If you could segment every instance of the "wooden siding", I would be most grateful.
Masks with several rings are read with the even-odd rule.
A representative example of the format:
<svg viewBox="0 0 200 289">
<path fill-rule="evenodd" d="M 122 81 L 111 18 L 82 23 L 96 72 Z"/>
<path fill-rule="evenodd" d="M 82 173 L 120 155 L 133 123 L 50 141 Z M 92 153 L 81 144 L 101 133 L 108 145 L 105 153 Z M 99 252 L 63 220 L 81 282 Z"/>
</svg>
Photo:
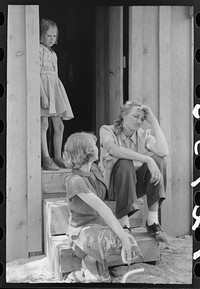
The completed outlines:
<svg viewBox="0 0 200 289">
<path fill-rule="evenodd" d="M 192 18 L 189 18 L 188 7 L 162 6 L 158 7 L 144 6 L 134 6 L 129 9 L 130 12 L 129 17 L 130 21 L 129 32 L 129 98 L 140 100 L 149 105 L 159 120 L 161 126 L 166 136 L 169 146 L 170 154 L 167 158 L 167 167 L 168 179 L 167 198 L 161 208 L 161 218 L 162 224 L 165 229 L 170 235 L 175 236 L 186 234 L 190 232 L 192 207 L 191 198 L 191 188 L 190 184 L 192 174 L 191 169 L 192 165 L 191 150 L 192 124 L 192 80 L 193 76 L 192 51 Z"/>
<path fill-rule="evenodd" d="M 98 135 L 100 126 L 106 123 L 108 124 L 113 122 L 118 115 L 120 106 L 123 102 L 123 8 L 120 6 L 115 6 L 111 7 L 96 7 L 96 131 Z"/>
<path fill-rule="evenodd" d="M 193 94 L 192 90 L 193 86 L 192 71 L 193 71 L 192 34 L 193 19 L 188 17 L 188 7 L 174 7 L 171 10 L 171 122 L 171 165 L 172 181 L 171 185 L 172 197 L 172 203 L 170 204 L 173 208 L 172 223 L 175 224 L 172 229 L 174 235 L 181 235 L 190 231 L 192 220 L 192 201 L 191 203 L 192 191 L 191 185 L 192 179 L 192 148 L 191 144 L 192 138 L 192 122 Z"/>
<path fill-rule="evenodd" d="M 163 204 L 161 210 L 161 215 L 162 225 L 170 235 L 175 236 L 186 234 L 190 232 L 191 226 L 192 199 L 191 195 L 192 159 L 191 145 L 192 131 L 192 117 L 191 113 L 192 109 L 193 57 L 192 53 L 193 41 L 192 29 L 193 19 L 189 12 L 190 7 L 179 6 L 129 6 L 129 99 L 139 100 L 150 106 L 152 110 L 158 119 L 169 144 L 170 154 L 167 158 L 167 168 L 168 178 L 167 199 Z M 112 123 L 113 119 L 117 116 L 120 103 L 124 97 L 121 92 L 121 98 L 117 102 L 113 96 L 117 88 L 112 86 L 108 76 L 105 72 L 106 66 L 102 68 L 97 66 L 98 74 L 96 79 L 97 89 L 97 118 L 96 123 L 97 133 L 100 126 L 104 123 Z M 97 18 L 97 26 L 96 35 L 99 44 L 104 39 L 104 46 L 98 47 L 96 56 L 96 60 L 105 62 L 105 55 L 99 53 L 99 51 L 106 53 L 106 41 Z M 119 60 L 123 54 L 120 41 L 118 49 L 110 50 L 109 57 L 111 57 L 111 50 L 116 54 L 120 53 Z M 102 95 L 98 89 L 102 83 L 103 84 L 102 80 L 106 83 L 108 88 Z M 104 107 L 104 113 L 102 117 L 98 119 L 98 113 L 99 107 Z M 109 44 L 116 41 L 114 37 L 109 36 Z M 113 12 L 108 6 L 107 10 L 110 18 Z M 120 11 L 121 7 L 114 7 L 116 13 Z M 106 24 L 104 23 L 104 31 L 111 30 L 111 26 L 106 30 Z M 124 38 L 121 31 L 120 39 Z M 104 6 L 104 16 L 106 9 Z M 118 21 L 118 27 L 121 20 Z M 119 79 L 123 80 L 123 76 Z M 145 127 L 149 127 L 146 123 Z"/>
<path fill-rule="evenodd" d="M 42 252 L 41 209 L 41 178 L 40 139 L 40 109 L 39 86 L 39 11 L 38 6 L 12 5 L 8 7 L 8 24 L 7 77 L 8 82 L 7 89 L 7 233 L 7 261 L 27 256 L 33 252 Z"/>
</svg>

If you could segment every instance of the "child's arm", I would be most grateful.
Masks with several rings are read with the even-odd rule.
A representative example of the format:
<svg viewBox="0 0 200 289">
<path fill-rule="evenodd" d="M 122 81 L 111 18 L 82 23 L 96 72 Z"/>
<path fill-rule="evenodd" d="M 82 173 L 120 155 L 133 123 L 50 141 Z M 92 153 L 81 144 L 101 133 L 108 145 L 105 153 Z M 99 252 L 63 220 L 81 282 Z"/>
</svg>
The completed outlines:
<svg viewBox="0 0 200 289">
<path fill-rule="evenodd" d="M 122 242 L 127 254 L 127 261 L 132 259 L 131 252 L 131 244 L 129 239 L 127 235 L 123 229 L 121 225 L 116 218 L 109 207 L 98 197 L 92 192 L 91 193 L 84 194 L 86 193 L 81 193 L 77 194 L 81 199 L 99 213 L 99 215 L 103 218 L 106 223 L 112 230 L 120 239 Z"/>
<path fill-rule="evenodd" d="M 43 84 L 41 78 L 40 80 L 40 91 L 41 107 L 44 109 L 48 109 L 49 105 L 48 97 L 47 97 L 45 92 L 44 89 Z M 39 56 L 40 62 L 40 69 L 42 69 L 43 61 L 43 50 L 40 46 Z"/>
</svg>

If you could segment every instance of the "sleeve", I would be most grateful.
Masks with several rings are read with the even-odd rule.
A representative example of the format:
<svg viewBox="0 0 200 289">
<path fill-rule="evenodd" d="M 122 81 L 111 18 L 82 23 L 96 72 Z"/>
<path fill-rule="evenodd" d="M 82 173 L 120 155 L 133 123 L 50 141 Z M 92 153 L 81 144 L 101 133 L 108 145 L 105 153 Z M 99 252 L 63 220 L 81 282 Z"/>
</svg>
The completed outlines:
<svg viewBox="0 0 200 289">
<path fill-rule="evenodd" d="M 39 51 L 39 55 L 40 69 L 42 68 L 44 56 L 44 51 L 42 47 L 40 47 Z M 47 97 L 44 89 L 41 77 L 40 78 L 40 95 L 41 99 L 43 97 Z"/>
<path fill-rule="evenodd" d="M 107 126 L 102 126 L 100 129 L 100 143 L 101 147 L 102 147 L 108 152 L 109 152 L 110 146 L 110 145 L 115 143 L 114 138 L 112 133 L 108 128 Z"/>
<path fill-rule="evenodd" d="M 67 200 L 69 200 L 74 196 L 80 194 L 78 193 L 83 193 L 87 194 L 92 192 L 87 186 L 83 179 L 79 176 L 77 176 L 71 175 L 73 176 L 68 176 L 66 179 L 66 186 L 67 196 Z"/>
<path fill-rule="evenodd" d="M 55 71 L 58 76 L 58 60 L 57 55 L 54 51 L 53 54 L 54 52 L 55 64 Z"/>
<path fill-rule="evenodd" d="M 39 52 L 39 56 L 40 68 L 41 69 L 43 62 L 43 50 L 40 46 Z"/>
<path fill-rule="evenodd" d="M 151 146 L 156 144 L 156 138 L 152 135 L 151 134 L 151 129 L 147 129 L 149 130 L 146 130 L 145 141 L 145 146 L 148 151 L 150 151 L 150 148 Z"/>
</svg>

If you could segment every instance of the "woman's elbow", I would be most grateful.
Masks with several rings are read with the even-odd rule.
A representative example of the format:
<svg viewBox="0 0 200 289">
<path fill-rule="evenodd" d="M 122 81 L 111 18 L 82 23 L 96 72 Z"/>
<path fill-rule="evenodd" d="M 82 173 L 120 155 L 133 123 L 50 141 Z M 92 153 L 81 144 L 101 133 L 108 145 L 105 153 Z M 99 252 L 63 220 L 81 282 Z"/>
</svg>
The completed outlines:
<svg viewBox="0 0 200 289">
<path fill-rule="evenodd" d="M 169 154 L 169 150 L 167 149 L 163 150 L 161 150 L 156 153 L 161 157 L 167 157 Z"/>
</svg>

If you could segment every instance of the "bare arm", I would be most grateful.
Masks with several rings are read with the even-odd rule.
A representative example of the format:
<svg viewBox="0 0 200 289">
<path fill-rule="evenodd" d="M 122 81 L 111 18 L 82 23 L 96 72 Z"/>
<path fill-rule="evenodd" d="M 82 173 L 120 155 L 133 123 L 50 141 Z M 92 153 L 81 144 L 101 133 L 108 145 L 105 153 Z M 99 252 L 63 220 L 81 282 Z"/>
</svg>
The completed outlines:
<svg viewBox="0 0 200 289">
<path fill-rule="evenodd" d="M 151 143 L 146 147 L 155 154 L 156 154 L 162 157 L 166 157 L 169 153 L 168 145 L 166 139 L 162 130 L 158 122 L 158 121 L 153 113 L 150 109 L 150 108 L 144 105 L 143 104 L 140 108 L 140 110 L 144 110 L 146 119 L 146 121 L 152 125 L 155 135 L 156 141 L 155 143 Z"/>
<path fill-rule="evenodd" d="M 155 133 L 156 142 L 153 146 L 149 145 L 148 149 L 154 153 L 162 157 L 166 157 L 169 153 L 168 145 L 165 137 L 161 129 L 157 120 L 151 124 L 153 128 Z"/>
<path fill-rule="evenodd" d="M 92 192 L 87 194 L 83 193 L 79 193 L 78 196 L 86 203 L 99 213 L 99 215 L 103 218 L 106 223 L 116 235 L 120 238 L 127 253 L 127 260 L 131 260 L 131 244 L 127 235 L 118 221 L 114 215 L 109 207 L 98 197 L 93 193 Z"/>
</svg>

